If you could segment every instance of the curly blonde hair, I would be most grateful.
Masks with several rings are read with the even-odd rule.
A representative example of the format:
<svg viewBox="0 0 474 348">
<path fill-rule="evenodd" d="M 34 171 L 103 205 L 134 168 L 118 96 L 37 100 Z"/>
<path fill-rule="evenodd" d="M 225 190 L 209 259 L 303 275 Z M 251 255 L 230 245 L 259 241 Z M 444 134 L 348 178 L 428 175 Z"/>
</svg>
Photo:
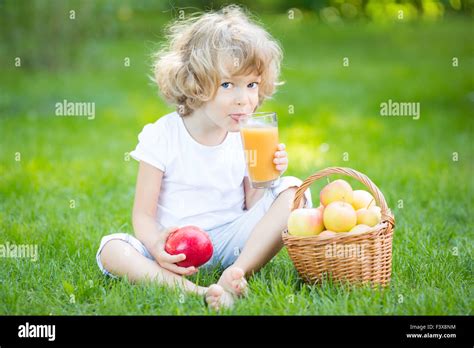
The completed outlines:
<svg viewBox="0 0 474 348">
<path fill-rule="evenodd" d="M 273 95 L 277 86 L 281 84 L 278 80 L 280 72 L 280 64 L 283 56 L 281 48 L 275 39 L 259 24 L 251 20 L 239 6 L 231 5 L 218 11 L 195 15 L 185 20 L 178 20 L 167 27 L 167 41 L 161 49 L 154 54 L 154 78 L 164 99 L 171 104 L 176 105 L 178 113 L 182 116 L 188 115 L 205 103 L 213 99 L 223 77 L 254 73 L 262 77 L 259 86 L 259 106 L 266 99 Z"/>
</svg>

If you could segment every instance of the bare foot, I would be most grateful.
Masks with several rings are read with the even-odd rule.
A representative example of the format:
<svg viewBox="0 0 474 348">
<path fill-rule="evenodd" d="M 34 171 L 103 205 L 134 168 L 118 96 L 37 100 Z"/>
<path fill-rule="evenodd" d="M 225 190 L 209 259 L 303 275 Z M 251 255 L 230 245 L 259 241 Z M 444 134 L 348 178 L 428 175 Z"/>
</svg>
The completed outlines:
<svg viewBox="0 0 474 348">
<path fill-rule="evenodd" d="M 215 310 L 218 310 L 222 308 L 231 308 L 234 303 L 234 296 L 228 292 L 224 290 L 221 286 L 217 284 L 212 284 L 208 289 L 206 295 L 206 301 L 209 307 Z"/>
<path fill-rule="evenodd" d="M 225 270 L 222 274 L 217 284 L 223 287 L 225 290 L 238 297 L 242 296 L 246 296 L 248 292 L 248 286 L 247 282 L 245 278 L 245 273 L 240 267 L 231 266 Z"/>
<path fill-rule="evenodd" d="M 243 296 L 247 295 L 248 291 L 247 282 L 244 276 L 244 271 L 240 268 L 231 266 L 223 272 L 217 284 L 214 284 L 209 287 L 206 294 L 206 301 L 211 308 L 218 310 L 221 308 L 231 308 L 233 305 L 237 297 Z"/>
</svg>

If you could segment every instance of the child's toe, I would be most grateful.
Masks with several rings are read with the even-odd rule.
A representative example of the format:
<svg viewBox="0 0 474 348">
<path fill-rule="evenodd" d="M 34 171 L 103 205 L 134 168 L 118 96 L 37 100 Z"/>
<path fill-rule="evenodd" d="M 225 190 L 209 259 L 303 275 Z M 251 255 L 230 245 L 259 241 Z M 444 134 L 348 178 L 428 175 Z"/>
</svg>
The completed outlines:
<svg viewBox="0 0 474 348">
<path fill-rule="evenodd" d="M 231 276 L 233 280 L 237 280 L 243 278 L 245 274 L 244 275 L 244 271 L 241 268 L 237 267 L 233 267 L 231 271 Z"/>
<path fill-rule="evenodd" d="M 221 296 L 224 290 L 223 289 L 220 285 L 216 284 L 212 284 L 208 289 L 206 296 L 214 297 L 218 297 Z"/>
</svg>

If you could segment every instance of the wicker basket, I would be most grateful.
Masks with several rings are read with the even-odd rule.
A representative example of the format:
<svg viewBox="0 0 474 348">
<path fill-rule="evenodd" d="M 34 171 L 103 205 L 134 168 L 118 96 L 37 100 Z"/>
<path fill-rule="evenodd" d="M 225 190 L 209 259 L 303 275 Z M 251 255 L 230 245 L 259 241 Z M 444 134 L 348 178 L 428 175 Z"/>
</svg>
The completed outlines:
<svg viewBox="0 0 474 348">
<path fill-rule="evenodd" d="M 320 282 L 328 276 L 334 281 L 346 281 L 352 284 L 370 283 L 374 286 L 380 285 L 385 286 L 389 284 L 391 275 L 392 251 L 392 235 L 395 225 L 395 219 L 387 205 L 384 196 L 373 182 L 365 175 L 350 168 L 334 167 L 329 167 L 314 174 L 307 178 L 296 192 L 293 204 L 292 210 L 298 207 L 306 189 L 316 180 L 332 174 L 343 174 L 351 177 L 359 181 L 367 187 L 374 197 L 377 204 L 381 209 L 382 218 L 380 223 L 365 232 L 357 234 L 345 233 L 339 233 L 335 236 L 324 237 L 318 236 L 295 236 L 289 235 L 287 229 L 282 232 L 283 242 L 287 249 L 290 257 L 302 279 L 306 282 L 312 284 Z"/>
</svg>

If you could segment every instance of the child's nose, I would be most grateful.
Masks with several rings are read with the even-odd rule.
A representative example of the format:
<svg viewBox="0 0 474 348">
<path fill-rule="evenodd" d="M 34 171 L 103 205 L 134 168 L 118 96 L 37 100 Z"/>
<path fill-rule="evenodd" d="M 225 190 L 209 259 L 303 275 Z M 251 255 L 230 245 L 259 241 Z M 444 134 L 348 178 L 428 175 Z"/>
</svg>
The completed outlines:
<svg viewBox="0 0 474 348">
<path fill-rule="evenodd" d="M 250 98 L 250 94 L 245 91 L 238 91 L 237 93 L 236 91 L 235 102 L 238 105 L 245 105 L 249 103 Z"/>
</svg>

